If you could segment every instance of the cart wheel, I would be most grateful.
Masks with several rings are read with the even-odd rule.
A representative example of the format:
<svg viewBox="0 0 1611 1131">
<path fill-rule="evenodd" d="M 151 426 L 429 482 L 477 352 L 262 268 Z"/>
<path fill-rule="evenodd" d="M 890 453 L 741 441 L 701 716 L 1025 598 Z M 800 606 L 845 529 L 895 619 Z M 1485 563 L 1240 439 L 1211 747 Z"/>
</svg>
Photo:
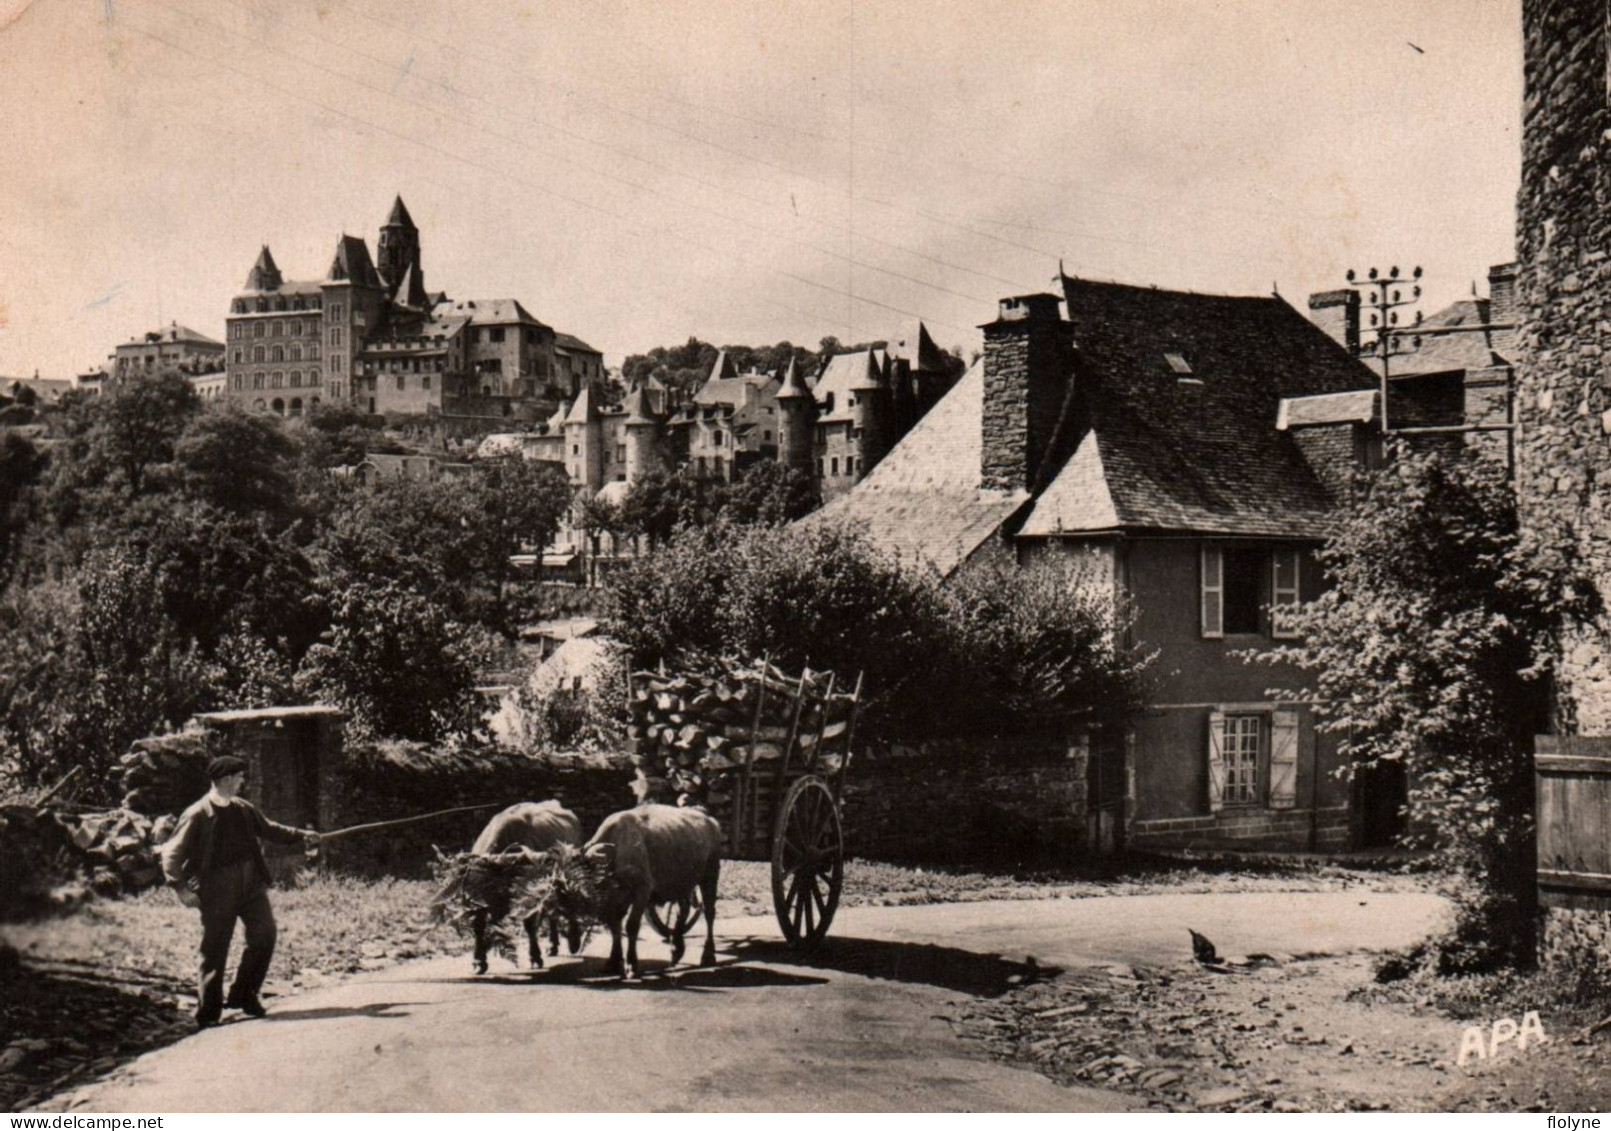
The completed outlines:
<svg viewBox="0 0 1611 1131">
<path fill-rule="evenodd" d="M 669 925 L 675 923 L 679 932 L 686 934 L 700 919 L 702 911 L 702 905 L 700 893 L 696 890 L 692 893 L 687 912 L 683 914 L 681 905 L 675 901 L 650 905 L 646 911 L 646 917 L 653 928 L 666 943 L 672 940 L 672 931 Z"/>
<path fill-rule="evenodd" d="M 779 923 L 791 948 L 816 946 L 825 937 L 840 898 L 843 878 L 843 843 L 838 809 L 831 791 L 819 777 L 805 776 L 794 783 L 784 798 L 773 840 L 772 877 L 774 904 Z"/>
</svg>

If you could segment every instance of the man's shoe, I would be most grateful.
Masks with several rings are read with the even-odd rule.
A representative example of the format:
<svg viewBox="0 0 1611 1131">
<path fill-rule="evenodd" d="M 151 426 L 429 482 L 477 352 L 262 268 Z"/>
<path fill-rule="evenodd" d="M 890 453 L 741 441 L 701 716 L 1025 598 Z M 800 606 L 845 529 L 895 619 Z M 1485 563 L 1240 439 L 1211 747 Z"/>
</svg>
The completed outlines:
<svg viewBox="0 0 1611 1131">
<path fill-rule="evenodd" d="M 239 1009 L 250 1017 L 259 1018 L 265 1016 L 267 1011 L 260 999 L 255 997 L 236 1001 L 234 1000 L 226 1002 L 226 1006 Z"/>
<path fill-rule="evenodd" d="M 220 1022 L 219 1018 L 215 1017 L 206 1017 L 198 1016 L 195 1020 L 195 1026 L 198 1031 L 217 1026 Z"/>
</svg>

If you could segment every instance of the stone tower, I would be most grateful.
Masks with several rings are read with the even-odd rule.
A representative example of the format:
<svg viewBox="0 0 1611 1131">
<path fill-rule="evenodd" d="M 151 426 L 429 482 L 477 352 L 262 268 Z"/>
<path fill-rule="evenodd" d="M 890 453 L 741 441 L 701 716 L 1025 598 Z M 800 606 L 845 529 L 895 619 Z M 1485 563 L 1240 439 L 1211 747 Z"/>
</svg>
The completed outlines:
<svg viewBox="0 0 1611 1131">
<path fill-rule="evenodd" d="M 1611 604 L 1611 510 L 1604 505 L 1611 486 L 1611 371 L 1605 354 L 1611 310 L 1611 213 L 1603 204 L 1611 190 L 1611 110 L 1608 106 L 1607 45 L 1611 6 L 1606 0 L 1527 0 L 1523 5 L 1525 68 L 1522 179 L 1517 204 L 1517 270 L 1515 293 L 1521 333 L 1517 385 L 1516 484 L 1523 522 L 1541 531 L 1571 530 L 1572 544 L 1563 547 L 1595 577 L 1602 596 Z M 1556 681 L 1562 730 L 1588 735 L 1611 735 L 1611 657 L 1598 625 L 1563 640 Z"/>
<path fill-rule="evenodd" d="M 419 233 L 399 195 L 395 199 L 388 219 L 380 230 L 377 247 L 378 259 L 376 266 L 394 301 L 420 309 L 425 303 Z"/>
<path fill-rule="evenodd" d="M 664 468 L 661 453 L 661 442 L 664 423 L 656 411 L 646 391 L 641 385 L 628 394 L 623 406 L 625 417 L 622 425 L 626 434 L 626 482 L 635 482 L 645 475 Z"/>
<path fill-rule="evenodd" d="M 799 373 L 795 360 L 791 357 L 777 396 L 777 407 L 780 418 L 778 459 L 785 467 L 802 472 L 809 477 L 813 475 L 814 460 L 813 431 L 816 405 L 812 393 Z"/>
</svg>

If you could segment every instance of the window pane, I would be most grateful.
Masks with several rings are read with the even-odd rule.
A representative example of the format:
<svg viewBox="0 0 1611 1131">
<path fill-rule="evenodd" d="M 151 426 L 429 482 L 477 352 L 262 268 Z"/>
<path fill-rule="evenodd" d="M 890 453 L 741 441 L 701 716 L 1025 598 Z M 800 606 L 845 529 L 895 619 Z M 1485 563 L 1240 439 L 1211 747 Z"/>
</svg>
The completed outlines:
<svg viewBox="0 0 1611 1131">
<path fill-rule="evenodd" d="M 1222 734 L 1221 749 L 1225 765 L 1224 799 L 1226 803 L 1254 803 L 1258 797 L 1258 781 L 1260 728 L 1261 718 L 1256 715 L 1234 715 L 1225 717 Z"/>
<path fill-rule="evenodd" d="M 1228 634 L 1252 634 L 1260 631 L 1261 579 L 1268 559 L 1262 551 L 1239 548 L 1226 548 L 1223 552 L 1224 573 L 1223 616 L 1223 631 Z"/>
</svg>

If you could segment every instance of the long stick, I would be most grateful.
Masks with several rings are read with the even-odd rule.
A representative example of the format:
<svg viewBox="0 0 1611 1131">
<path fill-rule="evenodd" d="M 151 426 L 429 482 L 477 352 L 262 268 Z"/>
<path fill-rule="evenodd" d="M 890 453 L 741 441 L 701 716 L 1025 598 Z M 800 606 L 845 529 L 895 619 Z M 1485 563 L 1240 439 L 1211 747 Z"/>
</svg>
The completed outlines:
<svg viewBox="0 0 1611 1131">
<path fill-rule="evenodd" d="M 74 766 L 57 783 L 38 798 L 34 803 L 35 808 L 41 806 L 64 787 L 80 770 L 81 766 Z"/>
<path fill-rule="evenodd" d="M 447 809 L 416 816 L 363 824 L 323 833 L 320 838 L 327 840 L 362 832 L 367 832 L 419 822 L 453 814 L 503 807 L 502 803 L 490 803 L 481 805 L 467 806 Z"/>
</svg>

